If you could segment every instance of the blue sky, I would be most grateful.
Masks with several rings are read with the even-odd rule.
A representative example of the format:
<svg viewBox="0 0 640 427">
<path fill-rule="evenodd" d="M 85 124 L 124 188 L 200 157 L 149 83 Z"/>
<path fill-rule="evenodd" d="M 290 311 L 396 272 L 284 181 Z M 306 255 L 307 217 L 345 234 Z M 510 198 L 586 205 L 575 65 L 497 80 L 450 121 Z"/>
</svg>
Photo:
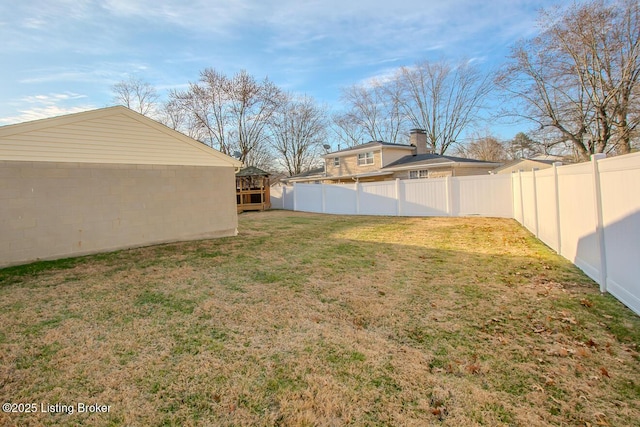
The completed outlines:
<svg viewBox="0 0 640 427">
<path fill-rule="evenodd" d="M 337 109 L 340 88 L 392 72 L 395 68 L 422 60 L 470 59 L 485 69 L 492 69 L 503 63 L 511 45 L 519 38 L 534 36 L 539 8 L 563 3 L 555 0 L 450 0 L 446 1 L 394 0 L 217 0 L 30 0 L 24 1 L 0 0 L 0 111 L 0 125 L 9 124 L 112 105 L 112 85 L 133 75 L 155 86 L 162 96 L 171 88 L 183 88 L 191 81 L 196 81 L 201 70 L 209 66 L 231 75 L 243 68 L 258 78 L 267 76 L 282 88 L 311 95 Z M 524 124 L 521 128 L 503 126 L 494 130 L 505 139 L 526 128 Z"/>
</svg>

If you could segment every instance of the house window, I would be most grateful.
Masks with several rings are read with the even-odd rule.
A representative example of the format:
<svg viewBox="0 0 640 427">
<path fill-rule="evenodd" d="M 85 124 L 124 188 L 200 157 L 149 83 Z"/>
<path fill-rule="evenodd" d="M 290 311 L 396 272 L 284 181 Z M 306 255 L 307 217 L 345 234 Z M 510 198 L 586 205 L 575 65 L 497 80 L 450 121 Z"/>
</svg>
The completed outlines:
<svg viewBox="0 0 640 427">
<path fill-rule="evenodd" d="M 357 163 L 359 166 L 366 165 L 370 165 L 374 164 L 374 161 L 373 152 L 365 152 L 367 153 L 362 153 L 358 154 Z"/>
<path fill-rule="evenodd" d="M 333 160 L 333 166 L 335 167 L 339 167 L 340 165 L 340 159 L 339 157 L 335 157 Z"/>
<path fill-rule="evenodd" d="M 427 178 L 428 176 L 428 170 L 416 170 L 414 171 L 409 171 L 409 179 L 420 179 Z"/>
</svg>

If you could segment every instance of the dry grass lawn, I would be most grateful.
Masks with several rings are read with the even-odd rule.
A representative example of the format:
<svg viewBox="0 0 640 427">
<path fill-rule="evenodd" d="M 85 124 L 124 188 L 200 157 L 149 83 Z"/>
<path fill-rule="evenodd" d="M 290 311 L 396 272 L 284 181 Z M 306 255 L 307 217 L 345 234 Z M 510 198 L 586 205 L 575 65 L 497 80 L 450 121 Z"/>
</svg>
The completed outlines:
<svg viewBox="0 0 640 427">
<path fill-rule="evenodd" d="M 447 426 L 502 425 L 633 426 L 640 421 L 640 319 L 609 295 L 600 295 L 596 285 L 564 259 L 558 257 L 512 220 L 477 218 L 408 218 L 331 216 L 276 211 L 241 215 L 239 237 L 150 247 L 0 270 L 0 402 L 37 403 L 37 413 L 0 413 L 0 425 L 225 426 L 411 426 L 440 425 Z M 78 403 L 111 405 L 108 413 L 77 413 Z M 41 404 L 73 406 L 74 414 L 42 412 Z"/>
</svg>

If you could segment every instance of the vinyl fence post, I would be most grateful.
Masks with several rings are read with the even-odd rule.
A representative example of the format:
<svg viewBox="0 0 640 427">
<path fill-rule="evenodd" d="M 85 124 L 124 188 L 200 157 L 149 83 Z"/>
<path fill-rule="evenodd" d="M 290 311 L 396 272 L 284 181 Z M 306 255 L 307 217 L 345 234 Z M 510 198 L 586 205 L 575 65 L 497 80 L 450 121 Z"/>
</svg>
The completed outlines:
<svg viewBox="0 0 640 427">
<path fill-rule="evenodd" d="M 282 208 L 283 210 L 286 209 L 286 192 L 287 186 L 282 186 L 282 191 L 281 198 Z"/>
<path fill-rule="evenodd" d="M 537 180 L 536 173 L 538 169 L 533 167 L 532 171 L 533 187 L 533 203 L 534 225 L 534 235 L 539 239 L 539 222 L 538 208 L 537 185 Z"/>
<path fill-rule="evenodd" d="M 600 263 L 600 278 L 599 282 L 600 286 L 600 291 L 604 294 L 607 290 L 606 282 L 607 280 L 607 275 L 606 252 L 604 234 L 604 227 L 602 209 L 602 203 L 600 179 L 600 175 L 598 167 L 598 161 L 607 157 L 604 153 L 591 155 L 591 160 L 593 168 L 594 196 L 594 204 L 596 216 L 596 232 L 599 249 Z"/>
<path fill-rule="evenodd" d="M 396 216 L 400 216 L 401 214 L 401 198 L 400 189 L 401 191 L 400 185 L 401 187 L 400 179 L 396 178 L 395 182 L 395 186 L 396 206 Z"/>
<path fill-rule="evenodd" d="M 293 186 L 293 210 L 296 211 L 297 211 L 297 196 L 298 192 L 296 188 L 297 185 L 294 181 Z"/>
<path fill-rule="evenodd" d="M 445 180 L 445 198 L 446 196 L 445 204 L 445 208 L 448 215 L 449 216 L 453 216 L 452 193 L 451 177 L 446 175 Z"/>
<path fill-rule="evenodd" d="M 520 222 L 524 227 L 525 221 L 524 202 L 524 198 L 522 182 L 522 170 L 518 170 L 518 175 L 520 194 L 520 211 L 521 215 Z"/>
<path fill-rule="evenodd" d="M 560 201 L 559 186 L 558 170 L 557 168 L 562 165 L 562 162 L 553 162 L 554 182 L 554 187 L 556 223 L 557 237 L 557 253 L 561 254 L 562 249 L 561 226 Z"/>
<path fill-rule="evenodd" d="M 321 206 L 322 213 L 326 213 L 326 195 L 325 184 L 323 183 L 321 183 L 321 202 L 322 208 Z"/>
<path fill-rule="evenodd" d="M 359 181 L 356 181 L 354 185 L 355 185 L 356 208 L 356 215 L 359 215 L 360 213 L 360 185 Z"/>
</svg>

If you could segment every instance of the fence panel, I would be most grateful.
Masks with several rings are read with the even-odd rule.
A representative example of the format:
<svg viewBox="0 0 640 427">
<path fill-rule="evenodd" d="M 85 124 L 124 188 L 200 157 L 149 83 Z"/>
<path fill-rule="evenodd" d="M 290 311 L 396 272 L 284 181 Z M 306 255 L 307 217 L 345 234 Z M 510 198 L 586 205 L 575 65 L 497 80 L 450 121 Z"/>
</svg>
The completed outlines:
<svg viewBox="0 0 640 427">
<path fill-rule="evenodd" d="M 512 183 L 513 199 L 512 203 L 514 216 L 513 216 L 516 220 L 522 224 L 524 223 L 524 214 L 522 208 L 522 199 L 521 184 L 520 175 L 516 173 L 511 174 Z"/>
<path fill-rule="evenodd" d="M 595 196 L 593 172 L 593 166 L 590 162 L 565 166 L 558 168 L 558 183 L 560 222 L 561 254 L 579 267 L 591 278 L 600 283 L 600 263 L 599 246 L 596 231 L 597 218 L 595 212 Z"/>
<path fill-rule="evenodd" d="M 359 213 L 363 215 L 397 215 L 396 181 L 383 181 L 381 182 L 361 183 L 359 197 Z"/>
<path fill-rule="evenodd" d="M 270 189 L 270 200 L 272 209 L 285 209 L 284 204 L 284 199 L 286 190 L 286 186 L 272 186 Z"/>
<path fill-rule="evenodd" d="M 534 181 L 533 172 L 519 172 L 521 180 L 521 188 L 523 220 L 522 224 L 530 231 L 536 235 L 536 210 L 535 205 L 536 203 L 534 187 Z"/>
<path fill-rule="evenodd" d="M 453 193 L 454 199 L 457 203 L 455 213 L 461 216 L 478 215 L 476 216 L 496 217 L 513 218 L 513 208 L 511 182 L 511 177 L 508 175 L 482 175 L 480 176 L 472 176 L 452 178 L 457 191 Z"/>
<path fill-rule="evenodd" d="M 535 172 L 535 179 L 537 214 L 536 213 L 537 223 L 538 238 L 544 242 L 553 249 L 559 252 L 559 240 L 558 225 L 556 183 L 555 168 L 551 168 Z"/>
<path fill-rule="evenodd" d="M 447 178 L 431 178 L 433 179 L 405 180 L 400 181 L 401 187 L 400 212 L 402 216 L 445 216 L 449 215 L 448 207 Z"/>
<path fill-rule="evenodd" d="M 357 184 L 346 184 L 324 185 L 325 209 L 325 213 L 338 214 L 350 214 L 352 215 L 357 213 L 357 197 L 356 193 L 357 189 Z"/>
<path fill-rule="evenodd" d="M 286 210 L 294 210 L 295 192 L 295 187 L 293 186 L 285 186 L 283 187 L 283 191 L 282 202 L 283 206 L 282 208 Z"/>
<path fill-rule="evenodd" d="M 604 237 L 604 243 L 606 251 L 606 290 L 615 296 L 640 315 L 640 199 L 639 195 L 640 183 L 640 153 L 597 161 L 600 175 L 601 203 Z"/>
<path fill-rule="evenodd" d="M 322 213 L 323 211 L 323 186 L 318 184 L 296 184 L 294 186 L 294 210 L 299 211 Z"/>
</svg>

